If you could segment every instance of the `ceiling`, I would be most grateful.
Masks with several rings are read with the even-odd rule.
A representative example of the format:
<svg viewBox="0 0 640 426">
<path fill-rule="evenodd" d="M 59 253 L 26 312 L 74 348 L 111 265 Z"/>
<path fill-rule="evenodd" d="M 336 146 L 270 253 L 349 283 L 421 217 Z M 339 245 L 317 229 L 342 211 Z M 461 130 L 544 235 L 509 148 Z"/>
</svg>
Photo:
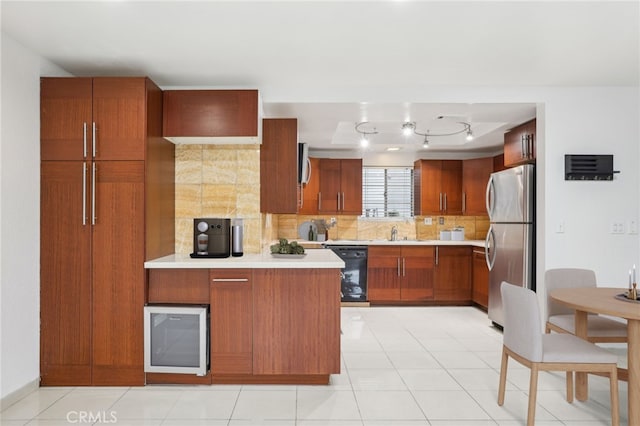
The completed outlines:
<svg viewBox="0 0 640 426">
<path fill-rule="evenodd" d="M 309 143 L 312 151 L 360 150 L 356 122 L 369 121 L 362 128 L 373 133 L 368 151 L 377 152 L 394 145 L 412 153 L 422 150 L 423 136 L 403 137 L 399 131 L 403 122 L 413 120 L 419 133 L 436 133 L 459 122 L 469 122 L 476 139 L 468 144 L 462 135 L 429 138 L 431 152 L 490 152 L 500 148 L 504 131 L 535 116 L 535 103 L 506 104 L 436 103 L 424 98 L 425 88 L 470 87 L 569 86 L 638 86 L 640 78 L 640 9 L 638 1 L 496 1 L 253 1 L 97 1 L 0 1 L 2 32 L 76 76 L 103 75 L 147 75 L 164 89 L 187 88 L 257 88 L 261 92 L 265 117 L 298 117 L 300 140 Z"/>
</svg>

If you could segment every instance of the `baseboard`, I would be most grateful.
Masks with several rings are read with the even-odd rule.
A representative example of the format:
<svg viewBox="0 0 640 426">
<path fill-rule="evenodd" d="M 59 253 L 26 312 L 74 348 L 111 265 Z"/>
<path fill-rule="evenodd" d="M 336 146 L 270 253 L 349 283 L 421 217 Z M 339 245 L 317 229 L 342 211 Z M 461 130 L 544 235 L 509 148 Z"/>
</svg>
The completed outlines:
<svg viewBox="0 0 640 426">
<path fill-rule="evenodd" d="M 25 397 L 31 393 L 39 388 L 39 378 L 36 379 L 26 384 L 20 388 L 0 399 L 0 411 L 1 411 L 12 405 Z"/>
</svg>

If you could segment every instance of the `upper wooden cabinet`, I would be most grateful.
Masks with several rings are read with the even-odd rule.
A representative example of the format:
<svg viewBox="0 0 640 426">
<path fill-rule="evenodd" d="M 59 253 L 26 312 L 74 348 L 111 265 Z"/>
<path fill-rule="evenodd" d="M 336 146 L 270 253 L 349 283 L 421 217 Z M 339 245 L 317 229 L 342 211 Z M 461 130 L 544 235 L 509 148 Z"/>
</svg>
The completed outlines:
<svg viewBox="0 0 640 426">
<path fill-rule="evenodd" d="M 500 154 L 493 157 L 493 172 L 496 172 L 501 171 L 506 169 L 504 162 L 504 154 Z"/>
<path fill-rule="evenodd" d="M 415 211 L 415 215 L 444 214 L 451 215 L 462 214 L 462 160 L 417 160 L 414 164 L 414 171 Z"/>
<path fill-rule="evenodd" d="M 163 93 L 163 136 L 175 143 L 260 143 L 261 132 L 260 101 L 258 90 L 168 90 Z"/>
<path fill-rule="evenodd" d="M 536 156 L 536 120 L 534 119 L 515 127 L 505 134 L 504 139 L 504 164 L 507 168 L 522 164 L 535 162 Z"/>
<path fill-rule="evenodd" d="M 343 214 L 362 215 L 362 159 L 329 159 L 321 158 L 318 165 L 319 173 L 318 213 L 329 214 Z"/>
<path fill-rule="evenodd" d="M 297 118 L 285 118 L 281 119 L 263 119 L 263 142 L 260 148 L 260 211 L 264 213 L 293 214 L 298 213 L 298 164 L 297 159 L 298 151 Z"/>
<path fill-rule="evenodd" d="M 310 167 L 310 174 L 308 183 L 300 185 L 300 195 L 301 203 L 297 213 L 301 214 L 305 214 L 309 215 L 318 214 L 318 197 L 320 189 L 319 188 L 319 165 L 320 159 L 309 157 Z"/>
<path fill-rule="evenodd" d="M 41 78 L 41 121 L 40 128 L 42 160 L 144 160 L 147 137 L 147 94 L 150 86 L 155 86 L 149 79 L 142 77 L 127 78 L 123 77 L 73 78 L 65 77 Z"/>
<path fill-rule="evenodd" d="M 464 160 L 462 164 L 463 203 L 462 204 L 464 215 L 487 215 L 485 198 L 487 183 L 493 170 L 493 157 Z"/>
</svg>

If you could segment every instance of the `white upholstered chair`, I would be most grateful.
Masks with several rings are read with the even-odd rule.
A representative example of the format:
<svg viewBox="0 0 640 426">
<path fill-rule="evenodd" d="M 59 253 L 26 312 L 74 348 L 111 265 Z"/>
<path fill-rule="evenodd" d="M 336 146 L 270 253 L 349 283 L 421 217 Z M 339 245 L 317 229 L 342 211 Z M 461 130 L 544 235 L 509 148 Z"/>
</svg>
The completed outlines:
<svg viewBox="0 0 640 426">
<path fill-rule="evenodd" d="M 573 372 L 585 372 L 605 374 L 610 376 L 611 420 L 613 426 L 619 425 L 619 412 L 617 366 L 617 356 L 591 343 L 570 334 L 543 334 L 541 328 L 541 317 L 536 293 L 528 289 L 505 282 L 502 282 L 501 289 L 504 313 L 503 347 L 498 396 L 498 405 L 502 406 L 504 402 L 508 361 L 509 357 L 530 368 L 531 372 L 530 378 L 527 426 L 534 426 L 538 375 L 538 371 L 565 371 L 567 384 L 566 389 L 568 402 L 573 402 Z"/>
<path fill-rule="evenodd" d="M 596 287 L 596 279 L 595 272 L 588 269 L 566 268 L 546 270 L 545 275 L 546 303 L 547 317 L 545 332 L 550 334 L 550 331 L 575 334 L 575 314 L 574 310 L 553 301 L 549 296 L 550 291 L 554 289 L 563 288 Z M 589 314 L 587 322 L 587 339 L 591 342 L 627 342 L 627 323 L 618 321 L 595 314 Z"/>
</svg>

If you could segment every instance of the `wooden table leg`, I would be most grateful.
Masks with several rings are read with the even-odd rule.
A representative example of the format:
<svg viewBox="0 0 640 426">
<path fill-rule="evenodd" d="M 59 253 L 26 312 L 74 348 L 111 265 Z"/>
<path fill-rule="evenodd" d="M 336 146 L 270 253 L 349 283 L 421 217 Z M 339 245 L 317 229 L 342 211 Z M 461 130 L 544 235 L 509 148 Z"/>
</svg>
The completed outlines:
<svg viewBox="0 0 640 426">
<path fill-rule="evenodd" d="M 587 373 L 576 373 L 575 385 L 576 389 L 575 395 L 577 400 L 584 401 L 588 399 L 588 377 Z M 587 339 L 587 312 L 575 310 L 575 335 L 585 340 Z"/>
<path fill-rule="evenodd" d="M 628 407 L 629 425 L 640 425 L 640 339 L 640 320 L 633 320 L 629 319 L 627 327 L 628 339 L 628 400 L 629 402 Z"/>
</svg>

